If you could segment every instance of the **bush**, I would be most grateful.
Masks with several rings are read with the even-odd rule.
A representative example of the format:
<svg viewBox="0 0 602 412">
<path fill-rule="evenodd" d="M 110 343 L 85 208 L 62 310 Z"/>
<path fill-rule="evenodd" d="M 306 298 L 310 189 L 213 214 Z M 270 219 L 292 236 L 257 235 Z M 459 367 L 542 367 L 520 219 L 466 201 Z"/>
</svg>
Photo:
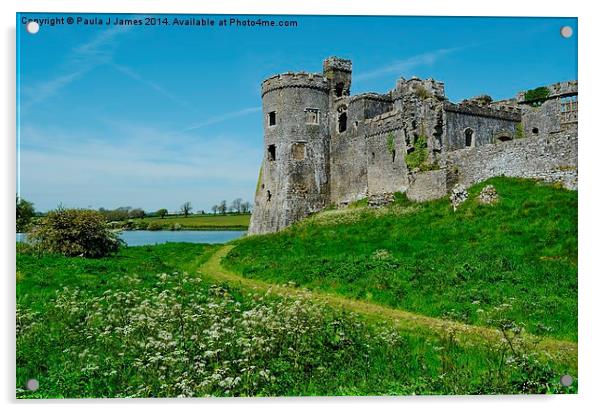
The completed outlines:
<svg viewBox="0 0 602 412">
<path fill-rule="evenodd" d="M 149 225 L 149 222 L 140 220 L 142 221 L 140 221 L 136 222 L 136 230 L 147 230 Z"/>
<path fill-rule="evenodd" d="M 155 221 L 151 221 L 148 225 L 146 229 L 150 231 L 157 231 L 162 229 L 162 224 L 159 222 Z"/>
<path fill-rule="evenodd" d="M 117 252 L 122 242 L 115 233 L 109 229 L 102 214 L 96 211 L 81 209 L 60 209 L 50 212 L 28 233 L 27 239 L 38 252 L 56 253 L 67 256 L 80 256 L 92 258 L 103 257 Z"/>
</svg>

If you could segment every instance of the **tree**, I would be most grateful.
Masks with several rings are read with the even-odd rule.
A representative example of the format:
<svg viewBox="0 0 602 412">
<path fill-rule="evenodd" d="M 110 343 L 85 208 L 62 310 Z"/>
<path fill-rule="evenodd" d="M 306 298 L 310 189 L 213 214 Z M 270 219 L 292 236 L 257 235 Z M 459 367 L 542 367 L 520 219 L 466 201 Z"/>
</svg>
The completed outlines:
<svg viewBox="0 0 602 412">
<path fill-rule="evenodd" d="M 188 216 L 191 212 L 193 208 L 192 203 L 188 201 L 183 204 L 182 205 L 180 209 L 182 214 L 185 216 L 183 217 L 188 217 Z"/>
<path fill-rule="evenodd" d="M 161 219 L 166 218 L 164 217 L 168 215 L 168 210 L 164 208 L 160 208 L 156 213 Z"/>
<path fill-rule="evenodd" d="M 217 205 L 213 205 L 211 208 L 212 212 L 213 210 L 214 215 L 216 214 L 219 208 L 219 206 Z"/>
<path fill-rule="evenodd" d="M 117 252 L 122 243 L 117 234 L 109 229 L 104 217 L 99 211 L 80 209 L 66 209 L 60 208 L 50 212 L 45 216 L 28 232 L 27 239 L 33 246 L 41 252 L 61 254 L 67 256 L 78 256 L 94 258 L 103 257 Z"/>
<path fill-rule="evenodd" d="M 224 214 L 226 213 L 227 209 L 227 204 L 226 200 L 222 200 L 219 205 L 218 208 L 219 213 Z"/>
<path fill-rule="evenodd" d="M 236 211 L 234 212 L 239 213 L 241 212 L 241 206 L 243 202 L 243 199 L 239 198 L 237 198 L 233 200 L 231 206 L 232 211 Z"/>
<path fill-rule="evenodd" d="M 17 196 L 16 199 L 16 232 L 22 232 L 27 230 L 27 228 L 31 222 L 31 220 L 35 213 L 33 203 L 29 202 L 24 199 Z"/>
<path fill-rule="evenodd" d="M 249 213 L 251 209 L 251 203 L 247 201 L 246 201 L 241 204 L 241 212 L 244 213 Z"/>
<path fill-rule="evenodd" d="M 140 208 L 137 208 L 130 210 L 129 215 L 130 218 L 138 218 L 142 219 L 144 218 L 146 214 L 144 210 Z"/>
</svg>

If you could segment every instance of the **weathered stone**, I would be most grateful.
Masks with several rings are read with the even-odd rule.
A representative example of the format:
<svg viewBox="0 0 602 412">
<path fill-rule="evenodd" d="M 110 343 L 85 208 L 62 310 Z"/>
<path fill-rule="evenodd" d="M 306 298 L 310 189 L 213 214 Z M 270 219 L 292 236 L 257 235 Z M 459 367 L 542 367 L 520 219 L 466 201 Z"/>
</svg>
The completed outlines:
<svg viewBox="0 0 602 412">
<path fill-rule="evenodd" d="M 368 195 L 368 206 L 373 207 L 381 207 L 389 204 L 394 202 L 395 198 L 394 193 L 380 193 L 376 194 Z"/>
<path fill-rule="evenodd" d="M 450 201 L 452 205 L 454 213 L 460 205 L 468 199 L 468 193 L 467 189 L 463 185 L 457 184 L 452 189 L 450 193 Z"/>
<path fill-rule="evenodd" d="M 480 192 L 478 197 L 478 201 L 483 204 L 491 204 L 495 203 L 499 200 L 497 191 L 493 185 L 486 185 Z"/>
<path fill-rule="evenodd" d="M 387 204 L 393 192 L 406 192 L 409 200 L 424 201 L 444 197 L 455 183 L 460 183 L 466 187 L 491 177 L 501 175 L 533 178 L 562 183 L 566 188 L 577 189 L 577 82 L 565 82 L 549 86 L 549 97 L 535 104 L 526 101 L 522 92 L 514 98 L 491 103 L 489 96 L 481 96 L 455 104 L 446 100 L 444 83 L 432 79 L 400 78 L 393 89 L 385 94 L 365 93 L 351 97 L 352 62 L 332 56 L 324 61 L 322 73 L 286 73 L 270 77 L 262 83 L 264 134 L 264 157 L 257 186 L 254 211 L 249 228 L 250 235 L 277 231 L 331 204 L 344 205 L 368 197 L 371 206 Z M 408 170 L 407 162 L 414 170 Z"/>
</svg>

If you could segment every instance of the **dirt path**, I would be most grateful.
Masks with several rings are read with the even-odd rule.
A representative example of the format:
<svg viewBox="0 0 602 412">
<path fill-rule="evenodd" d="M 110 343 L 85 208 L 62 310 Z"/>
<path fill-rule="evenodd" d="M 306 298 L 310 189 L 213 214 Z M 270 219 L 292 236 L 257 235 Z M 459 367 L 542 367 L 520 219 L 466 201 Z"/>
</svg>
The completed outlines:
<svg viewBox="0 0 602 412">
<path fill-rule="evenodd" d="M 323 302 L 331 306 L 345 309 L 375 320 L 390 322 L 402 330 L 425 336 L 449 336 L 452 332 L 461 344 L 472 345 L 489 345 L 501 342 L 504 338 L 500 331 L 490 328 L 464 324 L 457 322 L 422 315 L 391 308 L 368 302 L 347 298 L 337 295 L 314 291 L 306 291 L 302 292 L 297 288 L 290 286 L 273 284 L 259 280 L 246 278 L 223 267 L 220 260 L 235 246 L 231 245 L 225 245 L 217 250 L 198 270 L 202 275 L 217 281 L 225 281 L 235 286 L 262 291 L 270 290 L 274 293 L 281 295 L 296 295 L 302 293 L 310 299 Z M 577 343 L 546 338 L 540 338 L 533 335 L 524 334 L 523 339 L 540 353 L 545 356 L 551 357 L 573 368 L 572 374 L 577 371 Z"/>
</svg>

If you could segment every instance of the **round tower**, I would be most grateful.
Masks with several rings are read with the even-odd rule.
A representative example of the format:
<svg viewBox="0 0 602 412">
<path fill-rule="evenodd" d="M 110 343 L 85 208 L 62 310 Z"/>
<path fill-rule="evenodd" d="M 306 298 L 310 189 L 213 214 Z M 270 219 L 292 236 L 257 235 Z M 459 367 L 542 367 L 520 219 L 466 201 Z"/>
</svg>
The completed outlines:
<svg viewBox="0 0 602 412">
<path fill-rule="evenodd" d="M 262 84 L 262 96 L 264 135 L 264 155 L 256 190 L 254 211 L 249 229 L 250 234 L 266 233 L 277 231 L 306 216 L 325 207 L 328 201 L 329 189 L 329 131 L 328 127 L 329 105 L 329 82 L 323 75 L 300 72 L 276 75 L 265 80 Z"/>
</svg>

